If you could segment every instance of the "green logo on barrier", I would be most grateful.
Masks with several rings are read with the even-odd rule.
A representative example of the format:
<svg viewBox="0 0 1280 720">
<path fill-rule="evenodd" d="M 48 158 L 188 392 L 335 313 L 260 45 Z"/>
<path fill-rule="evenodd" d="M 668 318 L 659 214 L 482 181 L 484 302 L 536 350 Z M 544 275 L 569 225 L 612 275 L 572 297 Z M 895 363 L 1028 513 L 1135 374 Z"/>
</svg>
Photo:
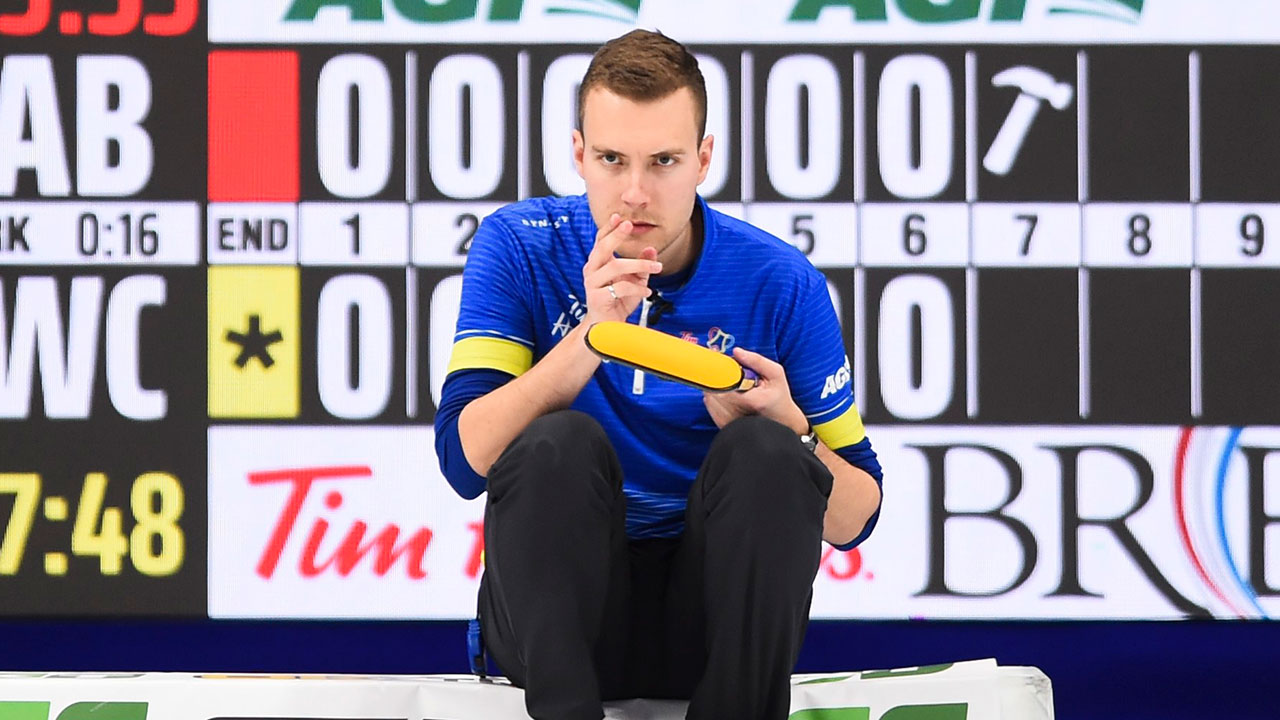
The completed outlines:
<svg viewBox="0 0 1280 720">
<path fill-rule="evenodd" d="M 50 702 L 32 702 L 0 701 L 0 720 L 48 720 L 50 706 Z"/>
<path fill-rule="evenodd" d="M 931 665 L 914 668 L 887 670 L 867 671 L 857 674 L 845 675 L 833 677 L 817 678 L 800 682 L 798 685 L 807 685 L 838 682 L 854 678 L 865 680 L 895 677 L 917 676 L 938 673 L 952 667 L 952 663 Z"/>
<path fill-rule="evenodd" d="M 952 663 L 930 665 L 922 666 L 912 669 L 900 669 L 873 671 L 869 671 L 861 673 L 860 678 L 865 680 L 895 677 L 902 677 L 928 675 L 944 671 L 953 666 Z"/>
<path fill-rule="evenodd" d="M 67 706 L 57 715 L 56 720 L 146 720 L 148 704 L 141 702 L 79 702 Z M 0 701 L 0 720 L 50 720 L 50 702 Z"/>
<path fill-rule="evenodd" d="M 293 0 L 283 18 L 287 21 L 313 21 L 323 8 L 343 8 L 351 21 L 381 22 L 388 11 L 412 22 L 429 24 L 481 19 L 499 22 L 520 21 L 524 7 L 524 0 L 492 0 L 488 5 L 488 17 L 478 16 L 479 0 Z M 545 9 L 547 14 L 566 14 L 599 18 L 634 24 L 638 19 L 640 6 L 643 0 L 561 0 Z"/>
<path fill-rule="evenodd" d="M 966 703 L 954 703 L 950 704 L 916 705 L 895 707 L 883 714 L 879 720 L 964 720 L 968 717 Z"/>
<path fill-rule="evenodd" d="M 788 19 L 792 21 L 816 21 L 822 10 L 829 7 L 851 9 L 856 21 L 884 22 L 888 20 L 888 3 L 895 4 L 900 14 L 913 21 L 928 24 L 940 24 L 980 20 L 984 0 L 797 0 Z M 1076 14 L 1136 24 L 1140 18 L 1145 0 L 1052 0 L 1048 9 L 1049 15 Z M 994 0 L 987 19 L 993 22 L 1021 22 L 1025 16 L 1027 0 Z"/>
</svg>

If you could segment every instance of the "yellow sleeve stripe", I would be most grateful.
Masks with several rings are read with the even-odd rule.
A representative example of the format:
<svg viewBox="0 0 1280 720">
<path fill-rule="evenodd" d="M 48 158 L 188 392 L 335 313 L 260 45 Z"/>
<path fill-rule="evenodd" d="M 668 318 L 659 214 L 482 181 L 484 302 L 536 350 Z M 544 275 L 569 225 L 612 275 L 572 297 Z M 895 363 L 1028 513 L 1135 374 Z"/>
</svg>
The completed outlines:
<svg viewBox="0 0 1280 720">
<path fill-rule="evenodd" d="M 865 428 L 856 404 L 853 404 L 835 419 L 814 426 L 814 429 L 824 444 L 829 448 L 834 450 L 856 444 L 865 438 Z"/>
<path fill-rule="evenodd" d="M 511 340 L 489 337 L 468 337 L 454 343 L 446 374 L 465 369 L 495 369 L 518 377 L 532 366 L 533 357 L 531 349 Z"/>
</svg>

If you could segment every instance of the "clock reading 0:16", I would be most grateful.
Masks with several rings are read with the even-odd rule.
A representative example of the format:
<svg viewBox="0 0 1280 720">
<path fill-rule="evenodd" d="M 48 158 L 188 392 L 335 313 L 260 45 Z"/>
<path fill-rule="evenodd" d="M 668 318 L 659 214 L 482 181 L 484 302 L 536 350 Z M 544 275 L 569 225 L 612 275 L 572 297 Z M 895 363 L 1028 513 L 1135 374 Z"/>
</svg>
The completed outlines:
<svg viewBox="0 0 1280 720">
<path fill-rule="evenodd" d="M 185 538 L 179 523 L 185 504 L 183 488 L 177 478 L 165 472 L 148 472 L 136 476 L 130 491 L 130 505 L 135 524 L 127 536 L 124 530 L 122 509 L 104 505 L 108 480 L 104 472 L 90 472 L 85 475 L 75 513 L 70 536 L 71 552 L 78 557 L 97 556 L 101 575 L 118 576 L 123 570 L 124 556 L 128 555 L 135 571 L 147 576 L 158 577 L 173 575 L 182 567 L 185 554 Z M 0 576 L 17 574 L 23 561 L 28 539 L 37 518 L 41 495 L 42 477 L 36 473 L 0 473 L 0 495 L 14 495 L 13 508 L 0 539 Z M 62 497 L 50 495 L 44 498 L 42 516 L 45 521 L 59 522 L 67 519 L 67 501 Z M 56 570 L 45 569 L 49 574 L 64 574 L 65 564 Z"/>
</svg>

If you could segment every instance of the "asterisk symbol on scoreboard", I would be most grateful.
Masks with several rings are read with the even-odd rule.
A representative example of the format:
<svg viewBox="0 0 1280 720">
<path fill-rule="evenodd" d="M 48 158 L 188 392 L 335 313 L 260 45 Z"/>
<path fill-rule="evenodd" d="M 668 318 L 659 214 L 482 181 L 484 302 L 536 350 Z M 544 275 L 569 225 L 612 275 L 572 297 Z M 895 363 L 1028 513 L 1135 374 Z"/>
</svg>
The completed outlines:
<svg viewBox="0 0 1280 720">
<path fill-rule="evenodd" d="M 229 342 L 236 343 L 241 347 L 241 351 L 234 361 L 237 367 L 244 368 L 251 358 L 257 358 L 265 368 L 271 367 L 275 362 L 267 350 L 270 345 L 282 341 L 283 337 L 278 329 L 266 334 L 262 333 L 260 315 L 254 314 L 248 317 L 248 329 L 246 333 L 242 333 L 231 330 L 226 331 L 226 338 Z"/>
</svg>

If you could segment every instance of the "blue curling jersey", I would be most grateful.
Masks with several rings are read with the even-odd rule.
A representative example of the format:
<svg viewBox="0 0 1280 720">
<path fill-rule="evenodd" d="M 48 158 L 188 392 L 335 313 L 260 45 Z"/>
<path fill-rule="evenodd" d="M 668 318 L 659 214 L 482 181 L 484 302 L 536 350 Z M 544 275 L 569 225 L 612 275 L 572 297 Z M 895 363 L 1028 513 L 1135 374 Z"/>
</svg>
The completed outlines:
<svg viewBox="0 0 1280 720">
<path fill-rule="evenodd" d="M 628 319 L 726 354 L 739 345 L 783 365 L 793 397 L 826 445 L 880 480 L 880 472 L 852 394 L 850 367 L 825 279 L 798 250 L 760 229 L 710 208 L 699 196 L 694 211 L 702 214 L 703 244 L 691 270 L 679 287 L 663 288 L 661 276 L 651 278 L 650 287 L 662 288 L 661 314 L 647 299 Z M 441 406 L 459 407 L 460 383 L 450 382 L 456 374 L 479 369 L 520 376 L 564 338 L 586 312 L 582 270 L 598 233 L 585 196 L 533 198 L 503 207 L 483 220 L 474 238 L 464 272 L 459 318 Z M 629 537 L 673 537 L 681 532 L 688 490 L 718 430 L 704 406 L 701 391 L 613 363 L 602 363 L 571 406 L 600 421 L 618 454 L 624 474 Z M 474 498 L 484 488 L 449 478 L 461 495 Z M 874 517 L 858 541 L 870 531 Z"/>
</svg>

